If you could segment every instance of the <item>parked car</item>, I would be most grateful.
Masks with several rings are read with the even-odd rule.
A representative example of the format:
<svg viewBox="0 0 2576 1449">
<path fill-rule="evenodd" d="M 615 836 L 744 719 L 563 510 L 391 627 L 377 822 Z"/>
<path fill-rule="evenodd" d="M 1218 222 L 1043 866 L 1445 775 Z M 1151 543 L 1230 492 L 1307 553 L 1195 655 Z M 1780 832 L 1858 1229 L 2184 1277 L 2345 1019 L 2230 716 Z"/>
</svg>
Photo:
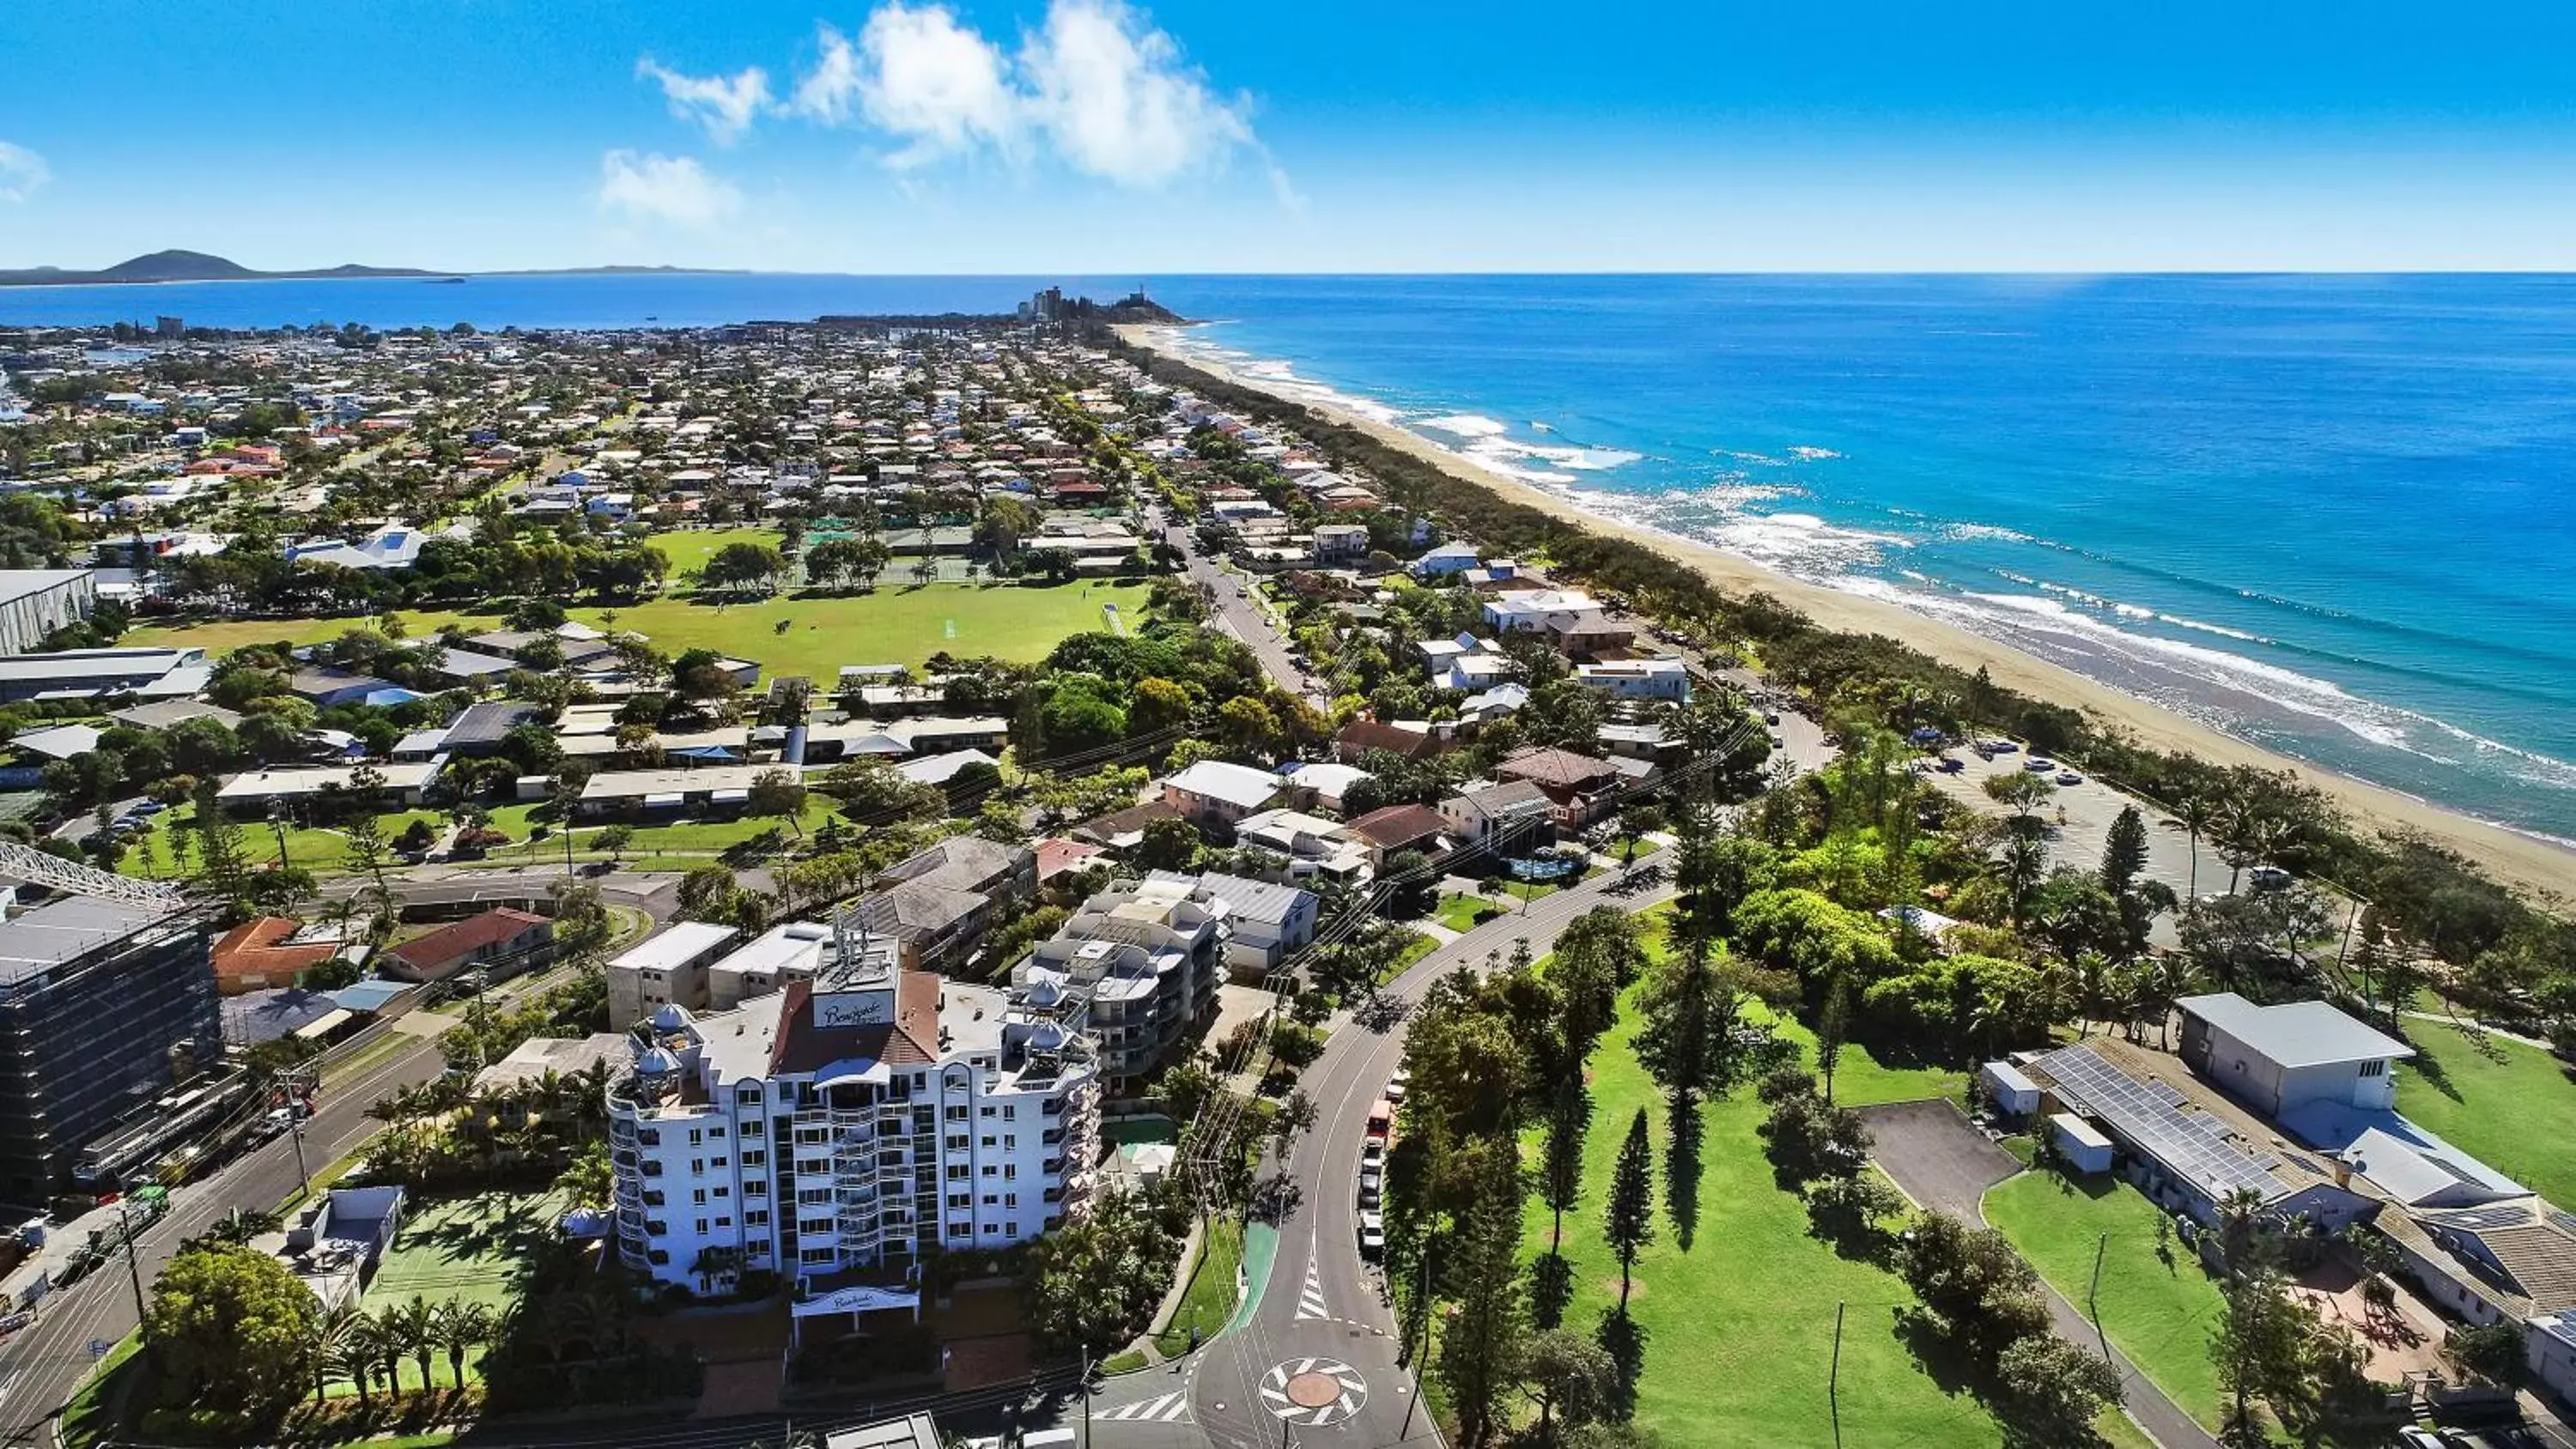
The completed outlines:
<svg viewBox="0 0 2576 1449">
<path fill-rule="evenodd" d="M 1381 1140 L 1372 1137 L 1364 1141 L 1362 1152 L 1362 1161 L 1364 1165 L 1377 1163 L 1383 1160 L 1384 1144 Z"/>
<path fill-rule="evenodd" d="M 1964 770 L 1964 762 L 1954 756 L 1943 756 L 1938 761 L 1936 767 L 1940 772 L 1956 774 Z"/>
<path fill-rule="evenodd" d="M 2055 762 L 2042 758 L 2034 758 L 2025 762 L 2024 768 L 2028 773 L 2045 776 L 2055 772 L 2058 768 Z"/>
<path fill-rule="evenodd" d="M 2055 777 L 2056 783 L 2061 786 L 2071 787 L 2083 784 L 2083 777 L 2075 771 L 2069 770 L 2060 770 Z"/>
<path fill-rule="evenodd" d="M 1409 1087 L 1409 1073 L 1400 1066 L 1390 1079 L 1384 1094 L 1386 1101 L 1401 1104 Z"/>
<path fill-rule="evenodd" d="M 2014 754 L 2019 748 L 2016 742 L 2006 739 L 1991 739 L 1984 742 L 1979 748 L 1991 755 Z"/>
<path fill-rule="evenodd" d="M 2276 866 L 2258 865 L 2248 871 L 2248 882 L 2254 890 L 2265 891 L 2284 889 L 2291 885 L 2295 879 L 2290 872 Z"/>
<path fill-rule="evenodd" d="M 1377 1261 L 1383 1257 L 1385 1242 L 1382 1215 L 1376 1211 L 1361 1211 L 1358 1220 L 1358 1238 L 1359 1250 L 1363 1258 L 1370 1261 Z"/>
<path fill-rule="evenodd" d="M 1380 1204 L 1383 1181 L 1383 1172 L 1381 1163 L 1363 1163 L 1359 1176 L 1357 1191 L 1358 1205 L 1364 1210 L 1375 1210 Z"/>
</svg>

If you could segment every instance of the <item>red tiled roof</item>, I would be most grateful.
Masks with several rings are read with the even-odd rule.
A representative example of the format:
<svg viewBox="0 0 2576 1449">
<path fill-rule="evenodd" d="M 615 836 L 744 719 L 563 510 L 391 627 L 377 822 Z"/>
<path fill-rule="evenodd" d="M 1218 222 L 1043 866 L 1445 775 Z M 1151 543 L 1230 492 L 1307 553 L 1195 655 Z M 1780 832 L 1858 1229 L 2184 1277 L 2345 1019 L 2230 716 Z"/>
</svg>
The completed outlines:
<svg viewBox="0 0 2576 1449">
<path fill-rule="evenodd" d="M 771 1057 L 769 1075 L 814 1072 L 836 1061 L 856 1057 L 871 1058 L 892 1066 L 922 1065 L 937 1061 L 939 979 L 935 974 L 906 971 L 898 978 L 896 1022 L 862 1027 L 825 1029 L 814 1027 L 807 1008 L 813 990 L 810 980 L 790 982 L 782 1005 L 780 1026 Z"/>
<path fill-rule="evenodd" d="M 1437 809 L 1417 804 L 1398 804 L 1378 809 L 1348 822 L 1344 829 L 1364 837 L 1382 847 L 1401 847 L 1439 833 L 1445 825 Z"/>
<path fill-rule="evenodd" d="M 465 956 L 474 951 L 515 937 L 533 926 L 546 924 L 549 918 L 513 908 L 493 908 L 394 948 L 389 954 L 417 970 L 430 971 Z"/>
<path fill-rule="evenodd" d="M 269 916 L 254 919 L 226 932 L 213 949 L 213 966 L 219 981 L 263 978 L 274 981 L 330 959 L 339 951 L 338 943 L 322 942 L 291 946 L 277 944 L 296 931 L 300 923 L 289 918 Z"/>
<path fill-rule="evenodd" d="M 1337 746 L 1351 758 L 1371 749 L 1385 749 L 1409 758 L 1416 758 L 1437 749 L 1430 736 L 1370 720 L 1360 719 L 1347 723 L 1336 737 Z"/>
<path fill-rule="evenodd" d="M 1093 858 L 1107 853 L 1102 846 L 1060 838 L 1049 838 L 1039 841 L 1037 848 L 1037 877 L 1043 881 L 1069 870 L 1081 869 Z"/>
<path fill-rule="evenodd" d="M 1506 758 L 1497 767 L 1497 777 L 1504 780 L 1525 779 L 1541 785 L 1562 788 L 1578 788 L 1597 782 L 1619 778 L 1619 770 L 1603 761 L 1563 749 L 1532 747 Z"/>
</svg>

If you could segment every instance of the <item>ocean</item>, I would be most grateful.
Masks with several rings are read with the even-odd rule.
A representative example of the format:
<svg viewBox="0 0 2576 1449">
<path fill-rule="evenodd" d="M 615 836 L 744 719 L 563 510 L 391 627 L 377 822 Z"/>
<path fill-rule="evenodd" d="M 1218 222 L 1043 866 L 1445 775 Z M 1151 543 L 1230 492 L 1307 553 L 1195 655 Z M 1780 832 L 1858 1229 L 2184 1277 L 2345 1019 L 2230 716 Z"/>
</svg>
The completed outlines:
<svg viewBox="0 0 2576 1449">
<path fill-rule="evenodd" d="M 456 287 L 384 280 L 0 290 L 0 321 L 107 321 L 167 312 L 213 326 L 356 320 L 374 325 L 673 326 L 847 312 L 1001 310 L 1050 280 L 1103 297 L 1143 282 L 1161 302 L 1208 323 L 1189 342 L 1231 365 L 1376 416 L 1594 508 L 1708 542 L 1805 579 L 1897 602 L 2012 644 L 2284 753 L 2537 834 L 2576 840 L 2576 277 L 2549 276 L 1959 277 L 1854 276 L 910 278 L 759 276 L 482 277 Z"/>
</svg>

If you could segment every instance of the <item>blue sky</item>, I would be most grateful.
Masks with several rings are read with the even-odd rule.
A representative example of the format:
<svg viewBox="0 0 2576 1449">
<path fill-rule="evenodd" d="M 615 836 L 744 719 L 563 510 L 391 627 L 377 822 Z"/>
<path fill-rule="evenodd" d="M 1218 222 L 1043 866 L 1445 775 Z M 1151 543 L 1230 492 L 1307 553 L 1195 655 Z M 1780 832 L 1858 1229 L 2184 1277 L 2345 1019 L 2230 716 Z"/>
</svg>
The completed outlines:
<svg viewBox="0 0 2576 1449">
<path fill-rule="evenodd" d="M 0 95 L 0 265 L 99 265 L 160 246 L 192 246 L 269 268 L 363 262 L 485 269 L 637 262 L 868 272 L 1075 272 L 1732 269 L 2564 268 L 2576 265 L 2576 14 L 2568 6 L 2270 5 L 1583 4 L 1038 0 L 1015 4 L 611 3 L 607 0 L 228 0 L 222 4 L 85 2 L 11 7 L 9 85 Z"/>
</svg>

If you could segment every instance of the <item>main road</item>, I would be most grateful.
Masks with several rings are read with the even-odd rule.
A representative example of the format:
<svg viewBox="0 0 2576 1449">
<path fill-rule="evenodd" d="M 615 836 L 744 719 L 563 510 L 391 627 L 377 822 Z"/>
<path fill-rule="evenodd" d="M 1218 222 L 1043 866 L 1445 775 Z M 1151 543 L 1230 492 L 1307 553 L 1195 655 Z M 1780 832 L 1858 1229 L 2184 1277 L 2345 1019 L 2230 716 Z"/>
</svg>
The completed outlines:
<svg viewBox="0 0 2576 1449">
<path fill-rule="evenodd" d="M 1377 1270 L 1358 1256 L 1355 1188 L 1366 1119 L 1402 1056 L 1403 1036 L 1344 1023 L 1300 1082 L 1317 1107 L 1317 1120 L 1289 1159 L 1299 1198 L 1278 1228 L 1277 1248 L 1260 1280 L 1246 1286 L 1255 1303 L 1241 1321 L 1172 1370 L 1146 1372 L 1111 1381 L 1093 1407 L 1094 1432 L 1120 1445 L 1169 1445 L 1179 1424 L 1192 1423 L 1219 1449 L 1275 1449 L 1284 1444 L 1366 1449 L 1439 1439 L 1428 1413 L 1415 1406 L 1416 1377 L 1401 1365 L 1397 1325 Z M 1429 953 L 1386 988 L 1388 994 L 1415 1004 L 1438 976 L 1524 942 L 1543 956 L 1573 919 L 1601 904 L 1637 911 L 1672 896 L 1668 886 L 1623 895 L 1615 872 L 1531 903 L 1524 910 L 1486 923 Z"/>
<path fill-rule="evenodd" d="M 364 1115 L 369 1106 L 388 1093 L 435 1078 L 445 1066 L 431 1038 L 402 1038 L 403 1045 L 345 1078 L 326 1077 L 326 1085 L 302 1135 L 300 1168 L 296 1138 L 282 1135 L 244 1153 L 208 1177 L 172 1190 L 170 1211 L 135 1239 L 134 1266 L 147 1290 L 184 1240 L 207 1230 L 234 1208 L 265 1212 L 286 1199 L 302 1185 L 304 1167 L 317 1172 L 382 1129 L 383 1124 Z M 41 1300 L 37 1321 L 0 1348 L 0 1445 L 56 1443 L 53 1423 L 94 1367 L 93 1345 L 116 1343 L 137 1328 L 135 1280 L 120 1253 L 74 1284 Z M 359 1050 L 397 1028 L 385 1024 L 345 1045 Z M 347 1059 L 363 1051 L 345 1050 L 334 1054 Z"/>
<path fill-rule="evenodd" d="M 384 1095 L 440 1076 L 445 1064 L 432 1038 L 403 1036 L 395 1025 L 381 1023 L 323 1057 L 324 1089 L 302 1134 L 300 1166 L 295 1138 L 283 1135 L 241 1154 L 210 1175 L 172 1190 L 170 1212 L 136 1238 L 133 1274 L 121 1254 L 39 1303 L 37 1321 L 0 1346 L 0 1446 L 52 1443 L 55 1420 L 94 1367 L 93 1344 L 115 1344 L 137 1328 L 135 1277 L 147 1293 L 182 1241 L 206 1231 L 234 1208 L 266 1212 L 299 1189 L 307 1169 L 316 1172 L 354 1150 L 384 1126 L 365 1112 Z M 529 873 L 513 869 L 458 870 L 429 869 L 408 874 L 397 889 L 407 904 L 454 903 L 531 888 Z M 648 913 L 657 929 L 671 915 L 673 876 L 614 873 L 600 878 L 604 893 Z M 331 1075 L 334 1061 L 356 1063 L 349 1076 Z M 540 975 L 511 985 L 522 992 L 547 981 Z M 402 1044 L 380 1053 L 370 1048 L 389 1037 Z"/>
</svg>

